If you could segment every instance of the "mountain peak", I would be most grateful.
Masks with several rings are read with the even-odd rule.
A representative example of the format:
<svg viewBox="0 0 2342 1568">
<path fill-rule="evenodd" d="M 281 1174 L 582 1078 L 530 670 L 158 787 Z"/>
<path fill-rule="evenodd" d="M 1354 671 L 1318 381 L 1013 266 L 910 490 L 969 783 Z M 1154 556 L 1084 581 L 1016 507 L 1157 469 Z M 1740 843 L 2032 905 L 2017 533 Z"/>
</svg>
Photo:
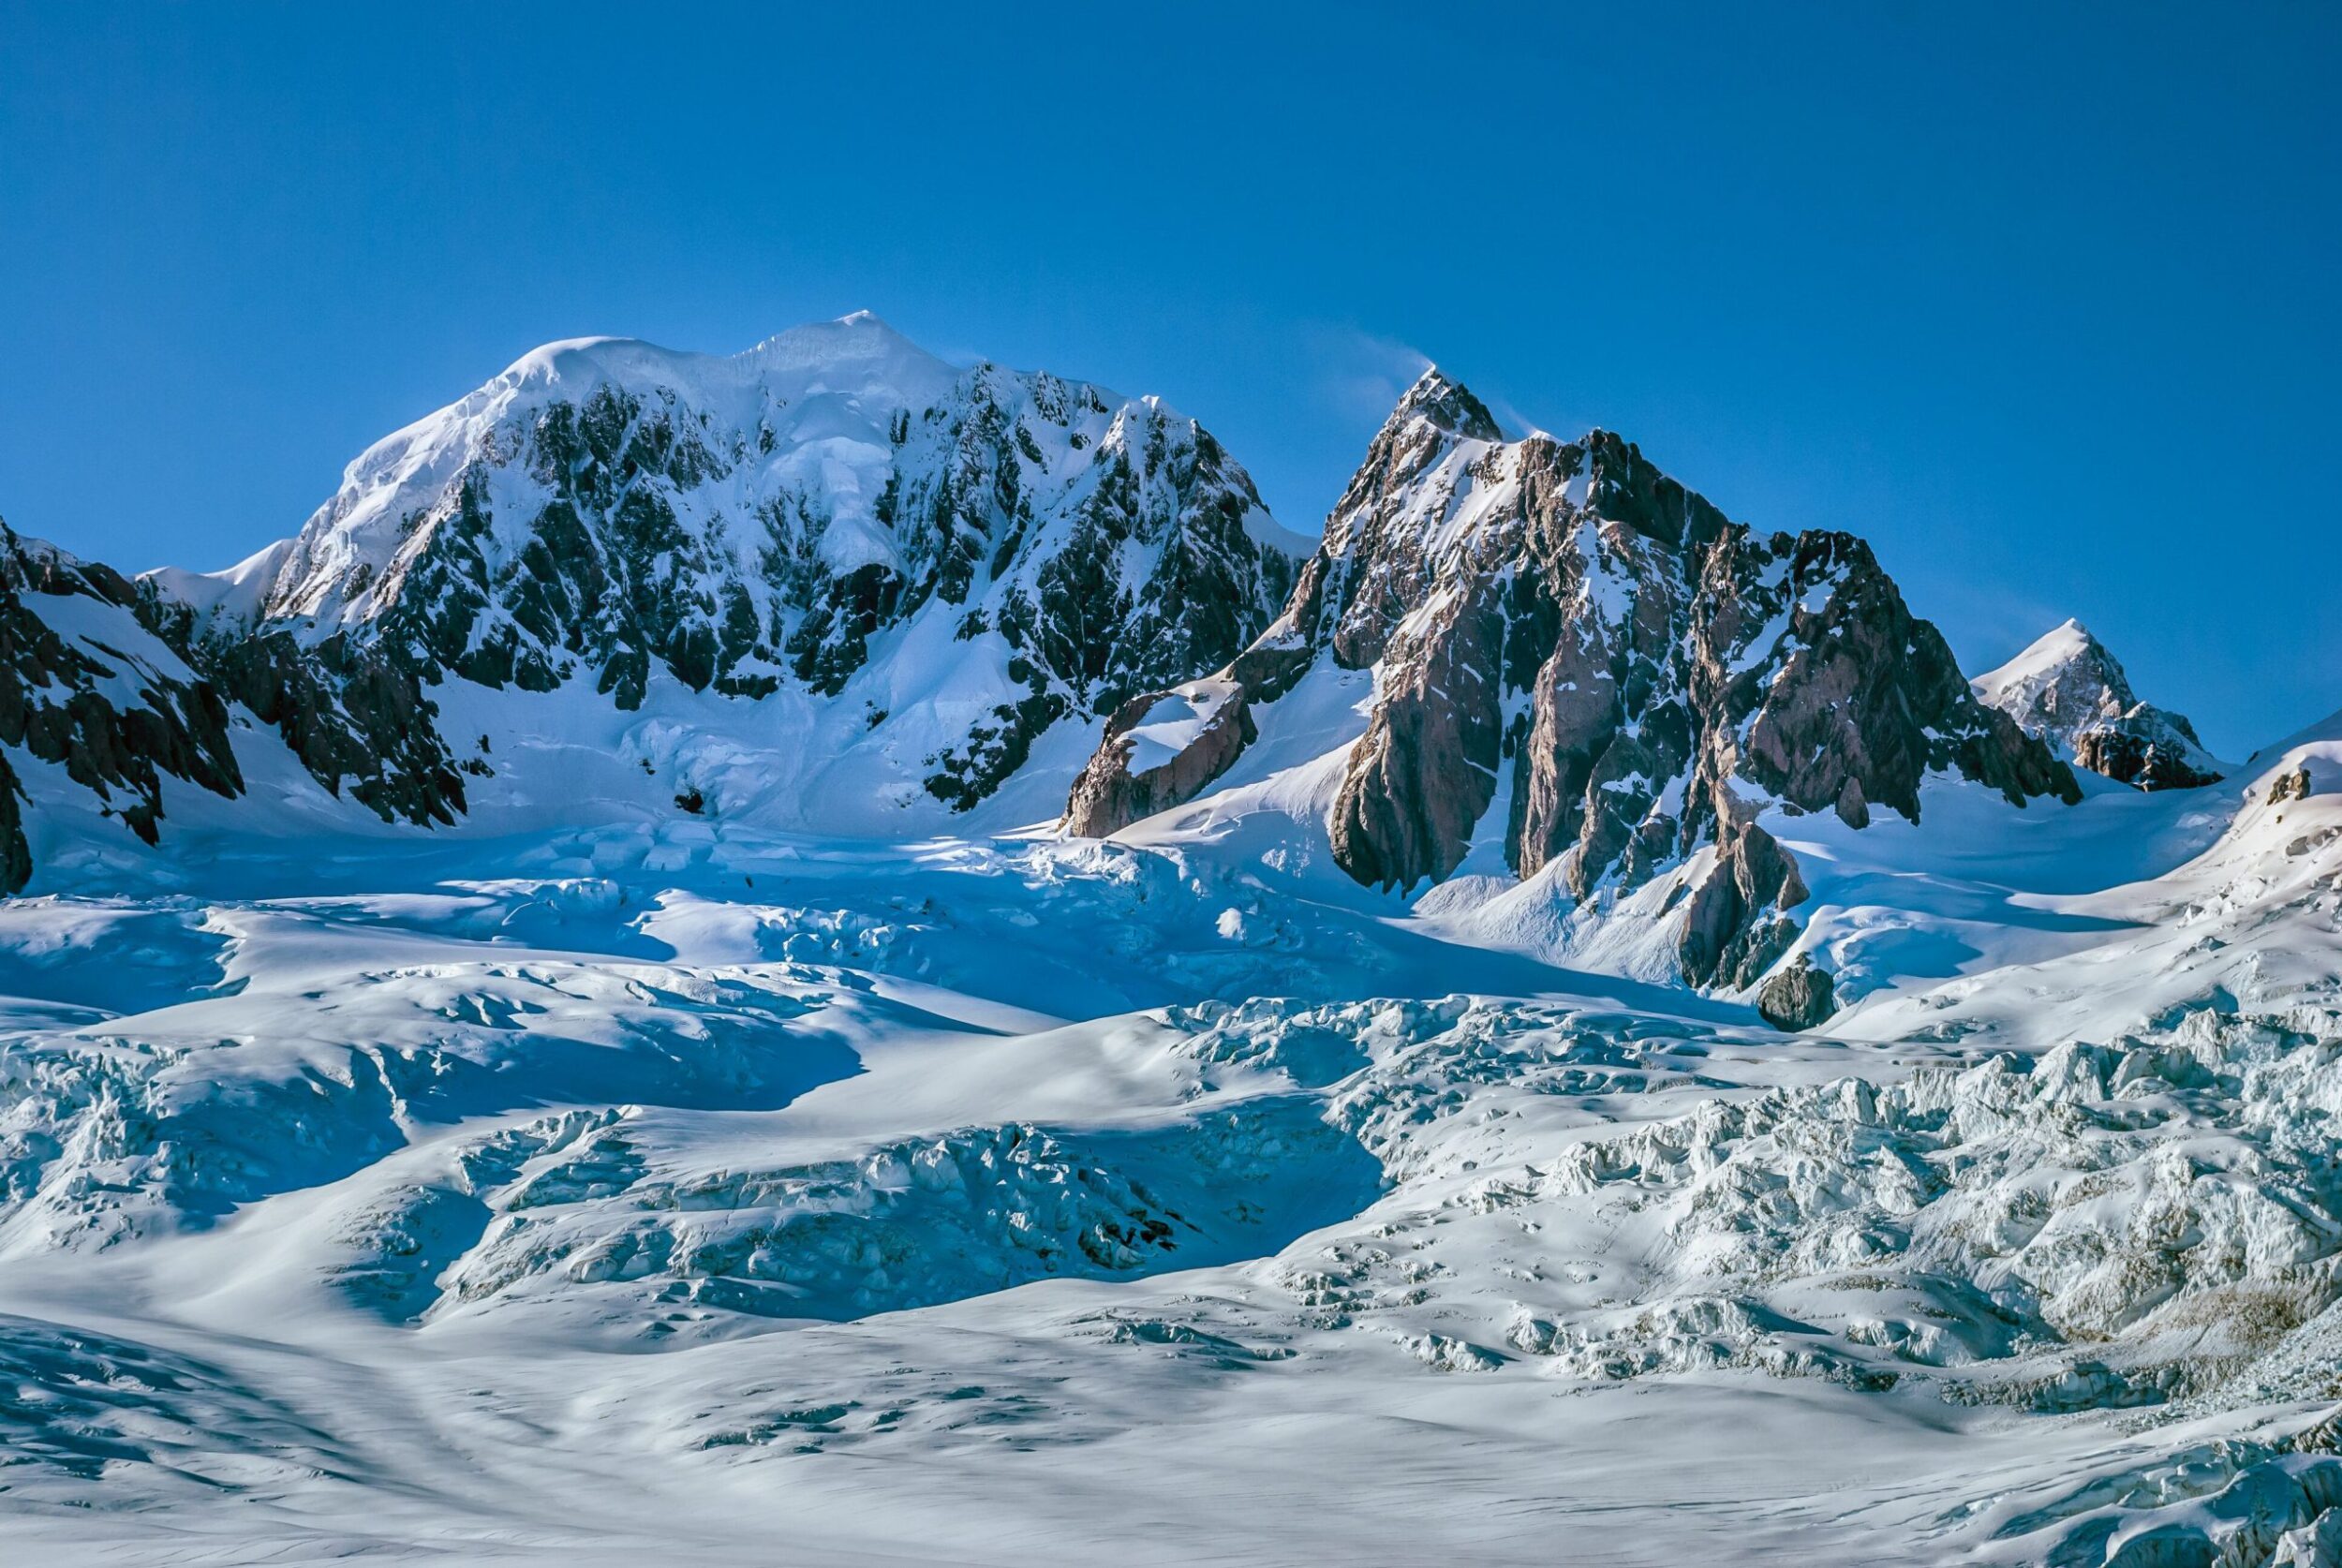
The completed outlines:
<svg viewBox="0 0 2342 1568">
<path fill-rule="evenodd" d="M 2103 643 L 2076 618 L 2069 618 L 2038 638 L 2004 664 L 1977 677 L 1971 684 L 1981 701 L 2007 711 L 2029 728 L 2037 727 L 2028 720 L 2079 722 L 2086 716 L 2118 712 L 2137 701 L 2120 663 Z"/>
<path fill-rule="evenodd" d="M 803 323 L 771 335 L 739 357 L 746 360 L 801 359 L 811 356 L 867 358 L 881 355 L 908 354 L 929 360 L 936 359 L 876 314 L 865 308 L 827 320 Z"/>
<path fill-rule="evenodd" d="M 1435 365 L 1429 365 L 1402 395 L 1386 423 L 1386 427 L 1422 417 L 1443 431 L 1470 439 L 1494 442 L 1503 440 L 1503 432 L 1487 407 L 1463 385 L 1445 375 Z"/>
<path fill-rule="evenodd" d="M 1976 678 L 1970 687 L 1979 701 L 2008 715 L 2023 728 L 2083 767 L 2141 789 L 2192 788 L 2217 781 L 2224 766 L 2207 753 L 2186 717 L 2140 701 L 2116 656 L 2077 619 L 2068 618 L 2001 666 Z"/>
</svg>

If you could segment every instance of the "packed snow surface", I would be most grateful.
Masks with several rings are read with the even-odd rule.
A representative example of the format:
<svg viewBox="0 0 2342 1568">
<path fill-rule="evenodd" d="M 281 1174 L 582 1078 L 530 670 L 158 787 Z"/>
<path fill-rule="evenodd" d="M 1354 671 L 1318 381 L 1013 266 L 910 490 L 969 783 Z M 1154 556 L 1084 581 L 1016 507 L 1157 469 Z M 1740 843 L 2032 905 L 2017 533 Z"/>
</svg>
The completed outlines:
<svg viewBox="0 0 2342 1568">
<path fill-rule="evenodd" d="M 266 836 L 188 806 L 160 856 L 53 811 L 39 880 L 0 916 L 0 1556 L 29 1562 L 1594 1562 L 2326 1563 L 2342 1543 L 2342 724 L 2297 737 L 2215 790 L 2148 795 L 2105 784 L 2074 808 L 2021 812 L 1932 785 L 1922 825 L 1779 819 L 1814 887 L 1803 950 L 1837 975 L 1847 1007 L 1816 1035 L 1776 1034 L 1748 1006 L 1638 979 L 1631 909 L 1593 938 L 1535 881 L 1499 892 L 1464 878 L 1417 906 L 1355 887 L 1325 852 L 1323 753 L 1356 730 L 1359 676 L 1335 673 L 1286 695 L 1288 747 L 1249 755 L 1214 795 L 1106 843 L 1062 841 L 1043 827 L 894 843 L 793 833 L 678 723 L 647 751 L 656 708 L 562 800 L 499 799 L 454 832 L 396 835 L 326 812 Z M 1139 744 L 1175 747 L 1219 694 L 1203 682 Z M 708 785 L 703 816 L 666 806 L 678 768 Z"/>
</svg>

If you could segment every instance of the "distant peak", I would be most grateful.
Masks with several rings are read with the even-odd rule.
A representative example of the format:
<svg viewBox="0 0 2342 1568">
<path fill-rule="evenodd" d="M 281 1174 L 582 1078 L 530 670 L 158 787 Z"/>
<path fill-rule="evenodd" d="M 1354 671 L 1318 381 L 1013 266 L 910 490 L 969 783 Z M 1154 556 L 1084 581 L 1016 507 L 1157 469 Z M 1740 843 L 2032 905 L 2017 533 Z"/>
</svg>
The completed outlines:
<svg viewBox="0 0 2342 1568">
<path fill-rule="evenodd" d="M 875 313 L 864 308 L 829 320 L 807 323 L 788 329 L 766 339 L 748 352 L 755 357 L 791 359 L 823 355 L 862 357 L 896 354 L 932 358 Z"/>
<path fill-rule="evenodd" d="M 1488 408 L 1471 392 L 1434 365 L 1427 367 L 1402 396 L 1386 423 L 1397 424 L 1419 416 L 1443 430 L 1469 439 L 1495 442 L 1503 440 L 1503 433 Z"/>
<path fill-rule="evenodd" d="M 2112 656 L 2106 645 L 2077 618 L 2070 617 L 2034 641 L 2012 663 L 2027 663 L 2038 666 L 2087 659 L 2111 660 Z"/>
<path fill-rule="evenodd" d="M 2034 701 L 2038 693 L 2053 687 L 2069 687 L 2105 693 L 2104 701 L 2123 708 L 2136 701 L 2124 671 L 2111 650 L 2077 618 L 2070 617 L 2039 637 L 2006 663 L 1977 677 L 1972 685 L 1989 704 L 2017 708 Z"/>
</svg>

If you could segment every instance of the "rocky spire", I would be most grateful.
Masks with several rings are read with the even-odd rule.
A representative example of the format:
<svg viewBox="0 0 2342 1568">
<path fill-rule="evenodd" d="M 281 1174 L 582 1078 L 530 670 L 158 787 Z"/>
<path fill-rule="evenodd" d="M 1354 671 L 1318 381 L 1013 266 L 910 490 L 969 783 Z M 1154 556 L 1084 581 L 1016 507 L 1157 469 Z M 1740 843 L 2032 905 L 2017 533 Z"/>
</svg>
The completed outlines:
<svg viewBox="0 0 2342 1568">
<path fill-rule="evenodd" d="M 1430 365 L 1403 393 L 1384 426 L 1386 432 L 1421 417 L 1443 432 L 1475 440 L 1492 442 L 1503 440 L 1503 432 L 1486 407 L 1469 390 L 1442 372 L 1436 365 Z"/>
<path fill-rule="evenodd" d="M 1793 857 L 1762 825 L 1767 815 L 1831 811 L 1859 829 L 1880 808 L 1916 820 L 1928 776 L 1957 773 L 2021 805 L 2035 795 L 2079 798 L 2070 770 L 2012 720 L 1974 697 L 1939 633 L 1914 615 L 1863 542 L 1841 532 L 1757 535 L 1660 471 L 1632 443 L 1603 430 L 1568 443 L 1542 435 L 1490 444 L 1486 408 L 1455 382 L 1427 371 L 1370 448 L 1278 623 L 1223 673 L 1230 688 L 1193 743 L 1211 751 L 1189 760 L 1123 740 L 1154 708 L 1134 704 L 1076 786 L 1066 821 L 1076 831 L 1114 831 L 1129 808 L 1176 806 L 1229 766 L 1258 728 L 1246 704 L 1288 688 L 1316 661 L 1376 673 L 1366 731 L 1348 746 L 1327 824 L 1333 859 L 1362 883 L 1404 891 L 1453 875 L 1503 796 L 1505 859 L 1523 879 L 1550 871 L 1559 893 L 1584 905 L 1621 896 L 1662 875 L 1682 877 L 1677 954 L 1692 982 L 1742 987 L 1761 977 L 1790 945 L 1806 889 Z M 1149 777 L 1124 777 L 1142 758 Z"/>
</svg>

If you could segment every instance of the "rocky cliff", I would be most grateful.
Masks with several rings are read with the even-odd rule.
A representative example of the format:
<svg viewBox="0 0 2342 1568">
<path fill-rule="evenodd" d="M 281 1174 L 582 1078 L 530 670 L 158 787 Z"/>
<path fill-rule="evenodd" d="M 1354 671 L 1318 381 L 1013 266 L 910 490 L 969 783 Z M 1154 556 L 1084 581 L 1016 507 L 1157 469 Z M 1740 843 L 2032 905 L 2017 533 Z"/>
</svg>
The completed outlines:
<svg viewBox="0 0 2342 1568">
<path fill-rule="evenodd" d="M 1866 545 L 1846 533 L 1760 534 L 1732 522 L 1612 433 L 1509 439 L 1469 391 L 1431 370 L 1411 388 L 1371 446 L 1279 620 L 1230 666 L 1208 766 L 1109 737 L 1075 788 L 1066 821 L 1075 831 L 1108 832 L 1181 797 L 1180 781 L 1216 777 L 1257 722 L 1251 712 L 1321 665 L 1375 672 L 1365 732 L 1349 747 L 1327 823 L 1333 857 L 1359 882 L 1403 890 L 1453 874 L 1484 818 L 1502 808 L 1505 861 L 1521 879 L 1549 873 L 1573 900 L 1633 890 L 1665 869 L 1687 874 L 1676 950 L 1692 982 L 1742 987 L 1766 972 L 1795 937 L 1786 912 L 1806 896 L 1794 861 L 1759 821 L 1765 814 L 1832 811 L 1857 828 L 1882 808 L 1917 821 L 1927 776 L 1953 774 L 1994 790 L 2018 807 L 2036 797 L 2078 798 L 2071 772 L 2043 743 L 1973 695 L 1936 629 L 1914 616 Z"/>
<path fill-rule="evenodd" d="M 245 789 L 230 738 L 230 711 L 214 688 L 140 625 L 138 589 L 116 572 L 20 535 L 0 523 L 0 744 L 22 750 L 24 766 L 50 765 L 145 843 L 155 844 L 164 812 L 162 778 L 171 777 L 226 797 Z M 0 754 L 0 891 L 22 888 L 34 867 L 22 813 L 27 791 L 19 765 Z"/>
<path fill-rule="evenodd" d="M 245 788 L 230 732 L 286 746 L 323 788 L 393 823 L 453 823 L 472 808 L 467 786 L 509 764 L 485 733 L 443 734 L 449 695 L 482 727 L 534 735 L 584 711 L 631 713 L 660 692 L 706 697 L 680 726 L 750 758 L 754 776 L 810 769 L 841 746 L 866 743 L 884 762 L 844 784 L 802 774 L 807 794 L 867 793 L 880 774 L 937 812 L 975 806 L 1024 766 L 1040 736 L 1223 666 L 1256 638 L 1287 597 L 1307 545 L 1274 524 L 1243 469 L 1202 426 L 1161 405 L 1046 374 L 946 365 L 866 314 L 787 332 L 736 357 L 679 354 L 625 339 L 576 340 L 532 352 L 473 393 L 374 445 L 297 535 L 221 573 L 157 570 L 138 581 L 8 534 L 0 554 L 0 742 L 53 763 L 147 843 L 156 840 L 166 777 L 233 797 Z M 0 884 L 21 888 L 32 869 L 19 779 L 0 757 Z M 687 779 L 660 796 L 716 806 Z M 558 798 L 564 779 L 520 791 Z"/>
</svg>

